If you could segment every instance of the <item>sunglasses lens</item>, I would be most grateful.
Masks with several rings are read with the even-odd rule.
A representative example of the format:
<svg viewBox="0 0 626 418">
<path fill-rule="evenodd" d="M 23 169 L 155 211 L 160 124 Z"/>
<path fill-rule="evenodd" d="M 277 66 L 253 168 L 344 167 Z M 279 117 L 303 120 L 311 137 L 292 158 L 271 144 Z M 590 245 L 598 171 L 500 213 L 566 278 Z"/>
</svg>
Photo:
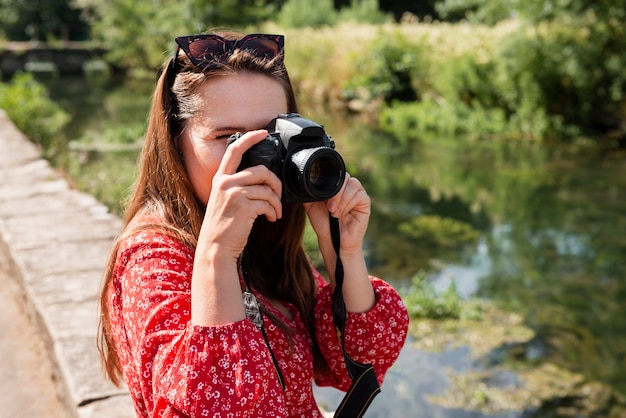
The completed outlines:
<svg viewBox="0 0 626 418">
<path fill-rule="evenodd" d="M 281 54 L 283 45 L 283 40 L 282 36 L 274 35 L 248 35 L 236 41 L 227 40 L 217 35 L 210 35 L 206 36 L 199 35 L 195 36 L 183 37 L 176 38 L 176 42 L 183 49 L 194 65 L 205 65 L 215 62 L 223 62 L 227 61 L 229 55 L 233 53 L 236 49 L 246 50 L 258 57 L 268 59 L 273 59 Z"/>
<path fill-rule="evenodd" d="M 275 40 L 268 38 L 255 37 L 257 38 L 244 39 L 238 42 L 238 48 L 248 50 L 252 50 L 255 56 L 264 58 L 271 59 L 275 58 L 280 52 L 280 47 L 279 43 Z"/>
<path fill-rule="evenodd" d="M 196 65 L 201 62 L 219 59 L 226 54 L 225 43 L 217 38 L 208 38 L 204 39 L 197 39 L 190 42 L 188 46 L 189 52 L 189 56 Z"/>
</svg>

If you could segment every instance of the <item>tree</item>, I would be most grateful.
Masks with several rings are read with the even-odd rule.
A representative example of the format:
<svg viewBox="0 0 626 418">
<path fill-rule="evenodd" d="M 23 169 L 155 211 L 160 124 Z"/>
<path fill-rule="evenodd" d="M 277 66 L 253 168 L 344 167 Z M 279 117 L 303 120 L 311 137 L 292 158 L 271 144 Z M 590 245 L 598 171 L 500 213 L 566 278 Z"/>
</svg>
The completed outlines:
<svg viewBox="0 0 626 418">
<path fill-rule="evenodd" d="M 438 0 L 414 0 L 410 1 L 404 0 L 378 0 L 378 7 L 381 12 L 392 14 L 395 21 L 400 21 L 403 16 L 406 12 L 411 13 L 421 18 L 428 16 L 435 18 L 439 17 L 435 9 L 435 4 L 439 2 Z M 334 6 L 335 10 L 339 10 L 343 8 L 347 8 L 351 6 L 353 2 L 352 0 L 334 0 Z"/>
<path fill-rule="evenodd" d="M 89 24 L 82 18 L 80 9 L 73 7 L 70 0 L 0 0 L 0 30 L 9 40 L 23 41 L 27 40 L 48 41 L 57 39 L 66 40 L 86 40 L 89 36 Z"/>
<path fill-rule="evenodd" d="M 84 10 L 93 11 L 91 18 L 94 36 L 109 48 L 109 59 L 118 66 L 124 68 L 157 68 L 174 49 L 173 38 L 181 34 L 200 33 L 214 28 L 227 27 L 238 29 L 261 21 L 273 15 L 280 2 L 275 0 L 182 0 L 175 2 L 164 0 L 112 0 L 104 2 L 97 0 L 74 0 Z"/>
</svg>

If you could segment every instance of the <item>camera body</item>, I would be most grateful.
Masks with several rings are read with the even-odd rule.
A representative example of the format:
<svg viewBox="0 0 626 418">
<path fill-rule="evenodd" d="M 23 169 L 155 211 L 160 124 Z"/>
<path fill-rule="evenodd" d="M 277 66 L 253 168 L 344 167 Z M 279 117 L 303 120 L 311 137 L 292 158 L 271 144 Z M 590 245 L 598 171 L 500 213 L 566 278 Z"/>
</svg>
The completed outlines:
<svg viewBox="0 0 626 418">
<path fill-rule="evenodd" d="M 257 165 L 264 165 L 279 177 L 283 185 L 283 193 L 282 200 L 287 203 L 297 203 L 323 201 L 337 194 L 345 181 L 345 164 L 340 154 L 334 150 L 335 144 L 331 137 L 326 134 L 322 126 L 295 113 L 280 114 L 265 127 L 269 132 L 268 136 L 245 152 L 238 170 Z M 242 133 L 236 133 L 229 138 L 227 144 L 230 145 L 240 137 Z"/>
</svg>

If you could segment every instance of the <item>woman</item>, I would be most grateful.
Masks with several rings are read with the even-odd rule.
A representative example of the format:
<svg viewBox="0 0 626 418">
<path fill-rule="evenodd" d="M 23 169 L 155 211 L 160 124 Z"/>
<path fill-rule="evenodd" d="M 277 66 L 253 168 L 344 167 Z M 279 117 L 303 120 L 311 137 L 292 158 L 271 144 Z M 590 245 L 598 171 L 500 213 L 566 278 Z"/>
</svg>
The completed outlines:
<svg viewBox="0 0 626 418">
<path fill-rule="evenodd" d="M 407 335 L 408 315 L 397 293 L 382 280 L 368 276 L 362 248 L 370 211 L 370 199 L 357 180 L 347 175 L 341 191 L 326 201 L 291 205 L 281 201 L 282 185 L 277 176 L 262 164 L 237 171 L 244 152 L 267 136 L 266 125 L 279 114 L 297 111 L 294 91 L 283 63 L 283 36 L 224 33 L 177 38 L 177 51 L 160 76 L 153 99 L 137 183 L 126 210 L 124 231 L 114 245 L 101 294 L 101 321 L 99 346 L 108 376 L 114 383 L 127 382 L 138 417 L 248 416 L 253 417 L 321 416 L 312 394 L 312 381 L 346 390 L 351 384 L 334 328 L 330 306 L 334 277 L 330 274 L 330 285 L 313 269 L 301 246 L 306 216 L 317 234 L 321 253 L 328 270 L 332 273 L 337 260 L 329 232 L 329 212 L 338 219 L 341 233 L 340 255 L 345 271 L 343 293 L 348 314 L 345 337 L 346 352 L 358 362 L 373 364 L 379 383 L 398 355 Z M 247 283 L 261 306 L 265 326 L 259 330 L 246 315 L 241 297 Z M 236 132 L 246 133 L 227 148 L 227 139 Z"/>
</svg>

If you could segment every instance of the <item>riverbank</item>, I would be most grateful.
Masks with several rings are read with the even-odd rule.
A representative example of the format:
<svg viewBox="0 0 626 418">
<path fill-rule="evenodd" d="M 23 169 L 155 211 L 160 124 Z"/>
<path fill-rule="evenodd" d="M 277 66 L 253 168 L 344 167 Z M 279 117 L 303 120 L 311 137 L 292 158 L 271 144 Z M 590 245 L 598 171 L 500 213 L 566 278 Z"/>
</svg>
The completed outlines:
<svg viewBox="0 0 626 418">
<path fill-rule="evenodd" d="M 0 226 L 0 266 L 21 289 L 26 310 L 45 341 L 46 350 L 53 362 L 53 374 L 68 417 L 81 418 L 109 417 L 114 418 L 133 418 L 134 413 L 126 390 L 116 388 L 106 381 L 102 373 L 96 347 L 97 311 L 97 297 L 102 271 L 112 240 L 120 227 L 119 219 L 109 214 L 108 209 L 89 194 L 70 189 L 67 183 L 40 157 L 38 149 L 17 129 L 4 113 L 0 111 Z"/>
<path fill-rule="evenodd" d="M 95 350 L 96 301 L 101 272 L 111 240 L 119 227 L 118 220 L 90 195 L 72 190 L 48 164 L 40 158 L 38 149 L 3 116 L 0 120 L 0 193 L 5 198 L 0 203 L 0 265 L 10 271 L 13 279 L 23 288 L 31 315 L 46 338 L 48 351 L 53 359 L 64 400 L 73 417 L 86 418 L 102 416 L 97 412 L 107 410 L 106 417 L 126 418 L 124 409 L 117 416 L 107 412 L 127 407 L 129 400 L 125 392 L 112 387 L 103 379 Z M 528 352 L 535 355 L 541 343 L 516 315 L 488 315 L 476 321 L 438 321 L 414 320 L 411 327 L 415 342 L 403 355 L 409 360 L 398 367 L 404 370 L 391 372 L 381 397 L 377 398 L 375 406 L 382 405 L 400 416 L 415 409 L 416 399 L 428 398 L 423 407 L 427 417 L 438 404 L 442 410 L 462 411 L 439 416 L 486 417 L 497 411 L 510 417 L 521 416 L 509 410 L 537 407 L 528 400 L 546 402 L 540 407 L 567 408 L 578 413 L 581 405 L 596 412 L 584 416 L 605 417 L 605 412 L 615 407 L 618 414 L 623 412 L 624 399 L 605 386 L 586 381 L 578 374 L 565 372 L 549 365 L 540 365 L 534 374 L 517 375 L 520 369 L 507 369 L 509 359 L 527 359 Z M 433 386 L 434 377 L 442 373 L 443 358 L 452 359 L 449 365 L 458 370 L 459 361 L 456 355 L 471 350 L 473 356 L 459 355 L 467 366 L 438 379 L 439 385 Z M 422 353 L 435 348 L 445 351 L 442 357 Z M 550 389 L 557 391 L 550 403 L 545 401 Z M 477 364 L 490 366 L 488 370 L 476 371 Z M 540 386 L 546 382 L 565 382 L 558 385 Z M 395 172 L 388 167 L 381 167 L 390 176 Z M 406 368 L 415 369 L 415 373 L 403 373 Z M 329 397 L 329 406 L 339 402 Z M 531 388 L 523 386 L 520 382 L 530 382 Z M 476 342 L 483 342 L 475 354 Z M 573 400 L 574 404 L 556 403 Z M 81 255 L 80 260 L 75 260 L 76 253 Z"/>
<path fill-rule="evenodd" d="M 117 388 L 105 379 L 96 346 L 98 315 L 98 295 L 102 275 L 112 242 L 121 227 L 121 220 L 110 213 L 107 207 L 88 194 L 71 188 L 68 184 L 40 155 L 37 147 L 22 134 L 0 108 L 0 197 L 0 268 L 3 274 L 15 282 L 24 309 L 44 342 L 43 350 L 51 361 L 51 377 L 68 418 L 135 418 L 135 413 L 127 388 Z"/>
</svg>

